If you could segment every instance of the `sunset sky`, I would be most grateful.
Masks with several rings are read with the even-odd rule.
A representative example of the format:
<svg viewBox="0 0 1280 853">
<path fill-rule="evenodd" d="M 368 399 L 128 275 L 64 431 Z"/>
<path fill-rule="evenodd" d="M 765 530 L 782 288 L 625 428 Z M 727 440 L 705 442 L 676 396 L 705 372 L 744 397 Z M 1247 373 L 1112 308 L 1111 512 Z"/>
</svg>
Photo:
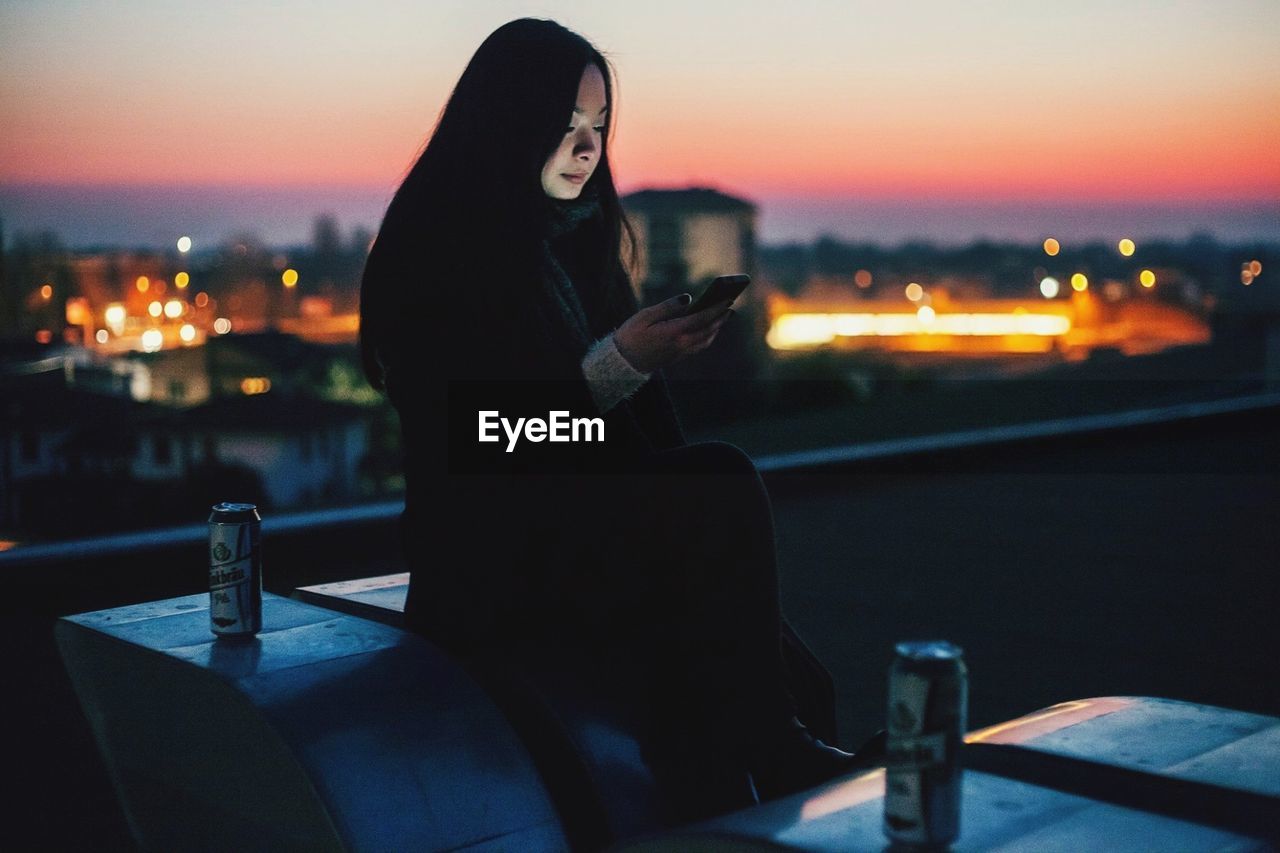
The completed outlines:
<svg viewBox="0 0 1280 853">
<path fill-rule="evenodd" d="M 707 184 L 787 209 L 837 204 L 1143 204 L 1159 207 L 1260 204 L 1274 210 L 1280 199 L 1280 7 L 1272 0 L 1197 2 L 852 2 L 808 0 L 744 5 L 736 0 L 647 0 L 643 3 L 399 2 L 249 2 L 0 0 L 0 190 L 34 184 L 257 187 L 334 192 L 385 201 L 409 166 L 473 50 L 500 23 L 525 15 L 554 18 L 585 35 L 613 59 L 620 81 L 614 160 L 621 189 Z"/>
</svg>

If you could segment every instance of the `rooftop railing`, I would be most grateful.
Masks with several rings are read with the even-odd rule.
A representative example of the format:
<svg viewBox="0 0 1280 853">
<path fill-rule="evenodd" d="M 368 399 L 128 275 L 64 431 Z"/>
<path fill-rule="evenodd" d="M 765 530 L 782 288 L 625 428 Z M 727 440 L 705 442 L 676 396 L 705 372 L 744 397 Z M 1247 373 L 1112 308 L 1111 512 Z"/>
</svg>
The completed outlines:
<svg viewBox="0 0 1280 853">
<path fill-rule="evenodd" d="M 1155 428 L 1176 429 L 1218 418 L 1239 418 L 1280 408 L 1280 392 L 1247 396 L 982 428 L 897 439 L 852 444 L 762 456 L 754 460 L 766 482 L 784 475 L 838 471 L 866 463 L 908 462 L 944 454 Z M 0 553 L 0 568 L 21 568 L 123 558 L 144 561 L 149 553 L 158 555 L 203 547 L 209 533 L 206 523 L 193 524 L 57 542 L 23 544 Z M 330 543 L 329 533 L 346 530 L 358 535 L 361 528 L 395 525 L 404 503 L 394 500 L 342 507 L 272 514 L 263 520 L 263 533 L 274 541 L 292 542 L 323 532 Z M 373 557 L 386 559 L 385 549 L 377 547 Z"/>
</svg>

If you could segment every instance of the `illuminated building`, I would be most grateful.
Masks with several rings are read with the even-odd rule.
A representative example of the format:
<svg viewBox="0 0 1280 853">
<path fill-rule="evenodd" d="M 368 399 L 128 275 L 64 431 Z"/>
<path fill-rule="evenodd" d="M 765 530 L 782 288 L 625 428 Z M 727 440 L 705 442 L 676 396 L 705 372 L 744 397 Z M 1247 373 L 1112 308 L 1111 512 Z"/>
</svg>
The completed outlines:
<svg viewBox="0 0 1280 853">
<path fill-rule="evenodd" d="M 917 302 L 903 298 L 866 299 L 824 291 L 792 298 L 778 292 L 769 295 L 767 344 L 778 354 L 818 350 L 870 351 L 899 356 L 935 356 L 953 359 L 1057 353 L 1069 360 L 1083 359 L 1093 350 L 1102 347 L 1133 355 L 1155 352 L 1176 345 L 1208 343 L 1211 330 L 1202 319 L 1177 307 L 1148 300 L 1111 305 L 1088 291 L 1069 291 L 1067 298 L 983 298 L 951 299 L 945 289 L 924 287 Z"/>
</svg>

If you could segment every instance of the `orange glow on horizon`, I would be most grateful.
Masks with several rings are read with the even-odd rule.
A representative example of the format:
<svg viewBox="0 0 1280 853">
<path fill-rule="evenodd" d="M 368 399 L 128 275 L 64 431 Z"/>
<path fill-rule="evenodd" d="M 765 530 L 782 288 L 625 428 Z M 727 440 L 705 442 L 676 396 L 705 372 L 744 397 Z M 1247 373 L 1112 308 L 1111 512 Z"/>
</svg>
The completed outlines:
<svg viewBox="0 0 1280 853">
<path fill-rule="evenodd" d="M 965 143 L 941 148 L 938 138 L 925 134 L 922 139 L 879 127 L 872 143 L 863 131 L 834 127 L 817 137 L 813 134 L 772 140 L 744 118 L 737 122 L 727 118 L 718 135 L 721 141 L 631 138 L 619 146 L 617 175 L 631 182 L 702 183 L 747 187 L 755 193 L 786 195 L 896 197 L 945 193 L 980 200 L 1042 200 L 1049 198 L 1122 201 L 1197 198 L 1273 201 L 1280 196 L 1280 161 L 1259 141 L 1244 142 L 1223 128 L 1220 135 L 1164 135 L 1160 147 L 1151 147 L 1146 136 L 1113 147 L 1114 133 L 1085 120 L 1079 137 L 1033 138 L 1024 133 L 973 132 L 957 129 L 947 137 L 965 135 Z M 1062 161 L 1076 164 L 1069 172 L 1059 168 Z M 1189 162 L 1198 164 L 1194 173 L 1185 167 Z M 1271 121 L 1275 131 L 1280 134 L 1280 121 Z"/>
<path fill-rule="evenodd" d="M 611 153 L 620 190 L 647 185 L 715 184 L 747 193 L 825 197 L 850 195 L 891 198 L 951 194 L 982 201 L 1056 198 L 1078 200 L 1222 199 L 1272 201 L 1280 197 L 1280 164 L 1267 140 L 1280 132 L 1280 116 L 1256 108 L 1274 92 L 1257 91 L 1214 99 L 1186 97 L 1163 104 L 1132 138 L 1114 135 L 1118 107 L 1034 121 L 1038 108 L 1026 103 L 1006 114 L 965 113 L 941 103 L 929 104 L 931 132 L 920 126 L 918 111 L 910 102 L 876 104 L 873 115 L 835 114 L 817 134 L 807 123 L 759 122 L 758 115 L 782 112 L 768 98 L 781 101 L 786 93 L 765 91 L 749 107 L 729 100 L 713 112 L 667 114 L 636 99 L 621 107 L 618 141 Z M 368 187 L 395 185 L 429 132 L 429 123 L 415 119 L 416 103 L 387 119 L 325 124 L 315 120 L 282 137 L 246 131 L 251 115 L 229 115 L 223 108 L 174 120 L 167 116 L 147 116 L 141 131 L 87 103 L 75 126 L 94 129 L 95 145 L 86 149 L 75 134 L 59 130 L 43 109 L 17 123 L 0 143 L 0 181 L 89 184 L 159 184 L 282 187 L 304 185 Z M 672 134 L 671 127 L 714 126 L 715 134 Z M 137 145 L 154 125 L 157 143 Z M 192 161 L 191 149 L 210 153 Z M 1122 126 L 1138 120 L 1119 116 Z"/>
</svg>

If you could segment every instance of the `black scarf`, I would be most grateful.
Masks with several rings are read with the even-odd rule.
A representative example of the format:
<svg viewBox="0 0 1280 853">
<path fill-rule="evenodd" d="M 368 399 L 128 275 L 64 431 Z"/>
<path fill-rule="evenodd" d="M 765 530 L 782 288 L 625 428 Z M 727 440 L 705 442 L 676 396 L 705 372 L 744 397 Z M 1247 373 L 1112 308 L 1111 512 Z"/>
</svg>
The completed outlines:
<svg viewBox="0 0 1280 853">
<path fill-rule="evenodd" d="M 576 357 L 581 360 L 592 343 L 591 325 L 578 292 L 570 278 L 552 250 L 551 244 L 556 239 L 570 233 L 589 220 L 599 217 L 602 213 L 595 187 L 585 188 L 577 199 L 565 200 L 548 198 L 540 243 L 540 250 L 546 274 L 541 277 L 551 305 L 555 306 L 572 338 Z"/>
</svg>

